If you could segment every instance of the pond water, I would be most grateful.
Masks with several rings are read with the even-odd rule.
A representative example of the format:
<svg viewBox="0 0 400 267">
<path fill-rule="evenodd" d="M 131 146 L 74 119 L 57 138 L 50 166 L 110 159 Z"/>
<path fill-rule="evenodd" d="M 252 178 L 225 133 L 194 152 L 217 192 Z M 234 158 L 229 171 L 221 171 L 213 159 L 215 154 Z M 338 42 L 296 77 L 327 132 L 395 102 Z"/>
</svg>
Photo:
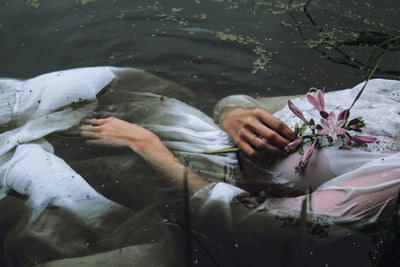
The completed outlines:
<svg viewBox="0 0 400 267">
<path fill-rule="evenodd" d="M 323 1 L 309 1 L 306 13 L 303 8 L 306 2 L 297 1 L 229 0 L 133 0 L 6 0 L 0 0 L 0 77 L 27 78 L 57 70 L 89 66 L 112 66 L 140 68 L 167 79 L 191 88 L 195 95 L 177 97 L 210 115 L 214 104 L 223 97 L 234 94 L 246 94 L 256 97 L 303 94 L 311 87 L 327 87 L 327 91 L 349 88 L 365 80 L 377 62 L 376 58 L 370 61 L 370 56 L 385 53 L 373 77 L 400 79 L 400 46 L 398 39 L 390 41 L 400 34 L 400 22 L 399 18 L 400 0 L 353 1 L 345 0 Z"/>
<path fill-rule="evenodd" d="M 370 70 L 360 70 L 375 47 L 364 47 L 357 42 L 361 31 L 376 31 L 392 36 L 399 34 L 398 13 L 400 2 L 395 0 L 375 1 L 312 1 L 308 7 L 309 14 L 315 22 L 315 27 L 302 10 L 304 3 L 294 0 L 289 13 L 287 8 L 289 1 L 233 0 L 154 1 L 142 0 L 65 0 L 61 1 L 37 0 L 0 0 L 0 76 L 24 78 L 56 70 L 78 67 L 104 65 L 138 67 L 192 88 L 197 94 L 195 105 L 206 111 L 221 97 L 232 94 L 248 94 L 254 96 L 268 96 L 302 94 L 312 86 L 319 87 L 326 86 L 328 90 L 332 90 L 351 87 L 365 79 Z M 400 52 L 390 51 L 391 55 L 384 58 L 377 76 L 399 77 Z M 302 29 L 303 35 L 296 29 L 296 24 Z M 341 51 L 333 49 L 336 44 Z"/>
</svg>

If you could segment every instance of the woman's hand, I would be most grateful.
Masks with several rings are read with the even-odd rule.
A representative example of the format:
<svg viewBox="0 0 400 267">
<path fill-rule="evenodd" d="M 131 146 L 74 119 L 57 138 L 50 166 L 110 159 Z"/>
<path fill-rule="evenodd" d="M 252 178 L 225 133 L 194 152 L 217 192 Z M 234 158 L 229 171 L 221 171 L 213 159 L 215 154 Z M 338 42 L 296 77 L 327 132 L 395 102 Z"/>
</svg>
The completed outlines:
<svg viewBox="0 0 400 267">
<path fill-rule="evenodd" d="M 149 131 L 141 127 L 122 120 L 111 117 L 104 119 L 92 119 L 89 124 L 81 126 L 81 135 L 87 137 L 94 138 L 85 142 L 91 144 L 111 146 L 124 146 L 129 147 L 140 154 L 153 152 L 154 151 L 165 147 L 156 135 Z"/>
<path fill-rule="evenodd" d="M 237 147 L 249 157 L 264 159 L 270 159 L 279 156 L 284 156 L 288 154 L 283 150 L 291 141 L 295 140 L 296 136 L 294 132 L 284 123 L 266 111 L 261 109 L 247 110 L 240 108 L 236 108 L 225 114 L 221 123 L 221 128 L 228 133 Z"/>
</svg>

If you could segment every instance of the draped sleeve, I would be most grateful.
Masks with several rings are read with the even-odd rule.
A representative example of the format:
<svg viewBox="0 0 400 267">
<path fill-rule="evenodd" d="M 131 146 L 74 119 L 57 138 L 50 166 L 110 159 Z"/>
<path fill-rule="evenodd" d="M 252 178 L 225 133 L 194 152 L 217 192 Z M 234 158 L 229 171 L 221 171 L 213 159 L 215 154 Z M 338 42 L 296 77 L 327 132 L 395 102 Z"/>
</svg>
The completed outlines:
<svg viewBox="0 0 400 267">
<path fill-rule="evenodd" d="M 248 110 L 256 109 L 258 108 L 263 109 L 272 114 L 281 109 L 287 104 L 288 99 L 292 98 L 297 96 L 283 96 L 264 98 L 257 99 L 247 95 L 234 95 L 223 98 L 219 101 L 214 108 L 214 121 L 219 125 L 220 125 L 225 114 L 232 110 L 236 108 L 240 108 Z"/>
</svg>

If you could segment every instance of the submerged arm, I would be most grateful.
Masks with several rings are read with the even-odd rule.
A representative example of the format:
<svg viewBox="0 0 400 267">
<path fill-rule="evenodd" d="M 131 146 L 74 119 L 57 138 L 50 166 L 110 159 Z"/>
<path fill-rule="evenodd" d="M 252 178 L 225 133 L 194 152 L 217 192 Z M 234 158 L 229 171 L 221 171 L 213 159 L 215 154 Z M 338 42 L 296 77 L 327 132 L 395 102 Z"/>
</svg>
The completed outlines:
<svg viewBox="0 0 400 267">
<path fill-rule="evenodd" d="M 86 141 L 90 144 L 113 146 L 128 147 L 140 155 L 147 163 L 153 167 L 163 175 L 169 178 L 171 183 L 180 187 L 183 187 L 183 178 L 186 167 L 182 164 L 174 156 L 155 134 L 139 126 L 114 118 L 109 118 L 105 119 L 95 119 L 91 120 L 91 124 L 82 126 L 82 135 L 93 139 Z M 187 174 L 188 188 L 191 196 L 197 191 L 210 183 L 208 181 L 196 173 L 188 169 Z"/>
</svg>

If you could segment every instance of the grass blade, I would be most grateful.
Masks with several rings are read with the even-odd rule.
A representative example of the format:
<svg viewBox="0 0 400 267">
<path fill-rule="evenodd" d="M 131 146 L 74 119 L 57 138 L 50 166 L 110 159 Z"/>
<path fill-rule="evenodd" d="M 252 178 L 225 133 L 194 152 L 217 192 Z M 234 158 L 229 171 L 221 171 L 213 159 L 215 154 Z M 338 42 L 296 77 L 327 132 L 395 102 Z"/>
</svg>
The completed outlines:
<svg viewBox="0 0 400 267">
<path fill-rule="evenodd" d="M 300 226 L 299 224 L 300 230 L 300 237 L 299 256 L 299 267 L 303 267 L 303 258 L 305 247 L 305 241 L 307 226 L 307 202 L 310 197 L 310 190 L 308 189 L 307 188 L 305 198 L 303 199 L 300 214 Z"/>
<path fill-rule="evenodd" d="M 173 152 L 185 152 L 189 153 L 204 154 L 216 154 L 229 153 L 236 152 L 240 151 L 239 148 L 235 147 L 227 147 L 229 148 L 218 149 L 220 150 L 203 151 L 196 151 L 180 150 L 176 150 Z"/>
<path fill-rule="evenodd" d="M 191 224 L 190 210 L 189 203 L 189 198 L 188 177 L 188 173 L 187 168 L 185 168 L 183 178 L 183 195 L 184 207 L 185 229 L 185 243 L 186 266 L 188 267 L 192 266 L 192 242 L 191 231 L 192 233 Z"/>
</svg>

